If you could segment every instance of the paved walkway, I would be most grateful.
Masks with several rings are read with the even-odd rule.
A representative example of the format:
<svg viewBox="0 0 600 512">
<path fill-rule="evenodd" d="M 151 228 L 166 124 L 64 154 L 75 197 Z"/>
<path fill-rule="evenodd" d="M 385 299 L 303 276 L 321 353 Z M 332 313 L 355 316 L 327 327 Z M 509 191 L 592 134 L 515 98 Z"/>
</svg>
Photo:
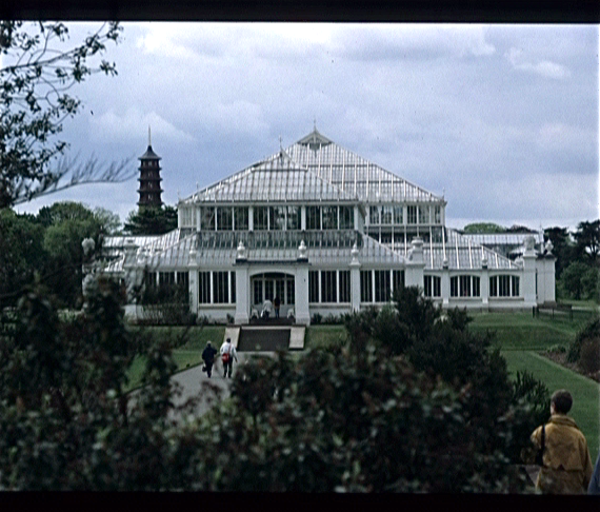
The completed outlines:
<svg viewBox="0 0 600 512">
<path fill-rule="evenodd" d="M 173 381 L 179 384 L 182 389 L 182 394 L 174 400 L 175 405 L 179 405 L 190 398 L 199 395 L 202 397 L 195 414 L 201 415 L 208 411 L 211 405 L 210 399 L 214 396 L 211 392 L 203 388 L 203 384 L 207 383 L 217 387 L 222 391 L 221 399 L 225 399 L 229 396 L 231 379 L 223 377 L 223 368 L 219 357 L 216 363 L 213 367 L 212 377 L 209 379 L 205 373 L 201 371 L 201 365 L 195 367 L 173 375 Z M 234 378 L 240 365 L 258 352 L 237 352 L 238 362 L 233 362 L 233 376 Z"/>
</svg>

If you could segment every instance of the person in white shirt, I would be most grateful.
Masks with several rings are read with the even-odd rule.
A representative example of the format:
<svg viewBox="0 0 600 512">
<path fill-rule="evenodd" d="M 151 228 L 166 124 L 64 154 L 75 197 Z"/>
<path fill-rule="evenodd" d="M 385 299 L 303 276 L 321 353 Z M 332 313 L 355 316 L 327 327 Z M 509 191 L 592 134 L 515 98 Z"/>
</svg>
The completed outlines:
<svg viewBox="0 0 600 512">
<path fill-rule="evenodd" d="M 223 377 L 226 378 L 227 376 L 232 377 L 232 372 L 233 360 L 238 361 L 237 356 L 237 352 L 235 348 L 231 342 L 231 338 L 227 338 L 220 348 L 220 353 L 222 361 L 223 367 Z"/>
<path fill-rule="evenodd" d="M 273 310 L 274 312 L 273 304 L 269 299 L 265 300 L 262 307 L 261 318 L 266 319 L 273 316 Z"/>
</svg>

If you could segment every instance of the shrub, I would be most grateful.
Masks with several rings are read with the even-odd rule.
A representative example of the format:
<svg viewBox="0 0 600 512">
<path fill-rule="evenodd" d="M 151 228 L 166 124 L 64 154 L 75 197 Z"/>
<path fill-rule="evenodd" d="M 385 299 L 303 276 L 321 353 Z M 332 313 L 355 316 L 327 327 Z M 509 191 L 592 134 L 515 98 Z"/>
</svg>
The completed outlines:
<svg viewBox="0 0 600 512">
<path fill-rule="evenodd" d="M 321 324 L 323 318 L 321 314 L 317 313 L 314 313 L 311 319 L 311 323 L 315 325 Z"/>
<path fill-rule="evenodd" d="M 580 350 L 579 365 L 587 374 L 594 374 L 600 371 L 600 337 L 589 338 L 583 342 Z"/>
<path fill-rule="evenodd" d="M 552 353 L 561 354 L 566 353 L 567 350 L 565 346 L 557 344 L 553 345 L 547 349 L 547 352 Z"/>
<path fill-rule="evenodd" d="M 600 338 L 600 317 L 596 317 L 588 321 L 588 322 L 577 334 L 575 339 L 571 344 L 567 356 L 567 360 L 570 362 L 575 363 L 579 361 L 580 357 L 581 348 L 585 341 L 589 339 Z"/>
</svg>

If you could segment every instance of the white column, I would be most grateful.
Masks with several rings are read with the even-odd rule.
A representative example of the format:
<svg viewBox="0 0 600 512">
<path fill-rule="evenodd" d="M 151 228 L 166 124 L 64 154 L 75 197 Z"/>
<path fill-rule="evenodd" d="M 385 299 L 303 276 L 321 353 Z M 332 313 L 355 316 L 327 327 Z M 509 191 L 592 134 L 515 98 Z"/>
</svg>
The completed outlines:
<svg viewBox="0 0 600 512">
<path fill-rule="evenodd" d="M 306 229 L 306 206 L 301 206 L 301 211 L 300 209 L 301 215 L 301 225 L 300 227 L 301 231 L 305 231 Z"/>
<path fill-rule="evenodd" d="M 296 268 L 295 283 L 295 303 L 296 323 L 306 325 L 310 325 L 309 299 L 309 295 L 308 291 L 309 287 L 308 279 L 309 274 L 308 263 L 301 264 Z"/>
<path fill-rule="evenodd" d="M 535 286 L 536 272 L 536 254 L 534 250 L 526 250 L 523 256 L 523 271 L 521 275 L 521 291 L 524 301 L 524 306 L 529 307 L 535 306 L 537 302 Z"/>
<path fill-rule="evenodd" d="M 254 225 L 253 227 L 254 221 L 254 214 L 253 216 L 254 211 L 253 206 L 249 206 L 248 209 L 248 229 L 251 231 L 255 230 L 254 229 Z"/>
<path fill-rule="evenodd" d="M 543 298 L 543 302 L 555 302 L 556 300 L 555 289 L 556 291 L 555 276 L 555 266 L 556 258 L 551 254 L 547 254 L 541 261 L 543 262 L 544 274 L 544 284 L 545 294 Z"/>
<path fill-rule="evenodd" d="M 198 267 L 196 258 L 197 254 L 195 248 L 192 248 L 189 253 L 188 265 L 189 279 L 190 308 L 191 313 L 198 315 L 199 299 L 199 294 Z"/>
<path fill-rule="evenodd" d="M 360 310 L 361 295 L 360 284 L 360 269 L 361 265 L 358 259 L 359 252 L 356 242 L 351 250 L 352 258 L 350 265 L 351 297 L 352 310 L 356 312 Z"/>
<path fill-rule="evenodd" d="M 443 271 L 441 277 L 441 287 L 442 307 L 449 307 L 450 289 L 450 273 L 447 259 L 445 257 L 442 265 Z"/>
<path fill-rule="evenodd" d="M 481 272 L 480 279 L 480 292 L 483 306 L 486 307 L 489 305 L 489 276 L 487 267 L 484 267 Z"/>
<path fill-rule="evenodd" d="M 235 324 L 245 324 L 249 323 L 250 300 L 249 285 L 249 278 L 248 265 L 237 264 L 235 271 L 236 273 L 236 301 Z"/>
<path fill-rule="evenodd" d="M 411 248 L 407 254 L 407 258 L 405 274 L 405 286 L 417 286 L 423 289 L 424 283 L 424 278 L 423 280 L 425 263 L 423 257 L 423 252 L 422 248 L 423 244 L 422 239 L 415 237 L 411 244 Z"/>
</svg>

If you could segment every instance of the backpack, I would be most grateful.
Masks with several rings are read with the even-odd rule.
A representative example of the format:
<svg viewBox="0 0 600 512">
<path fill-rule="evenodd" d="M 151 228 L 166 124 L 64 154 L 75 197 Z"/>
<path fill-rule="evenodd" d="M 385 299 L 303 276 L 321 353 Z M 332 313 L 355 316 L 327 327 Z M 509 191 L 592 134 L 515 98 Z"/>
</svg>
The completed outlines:
<svg viewBox="0 0 600 512">
<path fill-rule="evenodd" d="M 229 363 L 231 357 L 230 353 L 225 353 L 223 354 L 222 355 L 222 362 L 225 364 Z"/>
</svg>

